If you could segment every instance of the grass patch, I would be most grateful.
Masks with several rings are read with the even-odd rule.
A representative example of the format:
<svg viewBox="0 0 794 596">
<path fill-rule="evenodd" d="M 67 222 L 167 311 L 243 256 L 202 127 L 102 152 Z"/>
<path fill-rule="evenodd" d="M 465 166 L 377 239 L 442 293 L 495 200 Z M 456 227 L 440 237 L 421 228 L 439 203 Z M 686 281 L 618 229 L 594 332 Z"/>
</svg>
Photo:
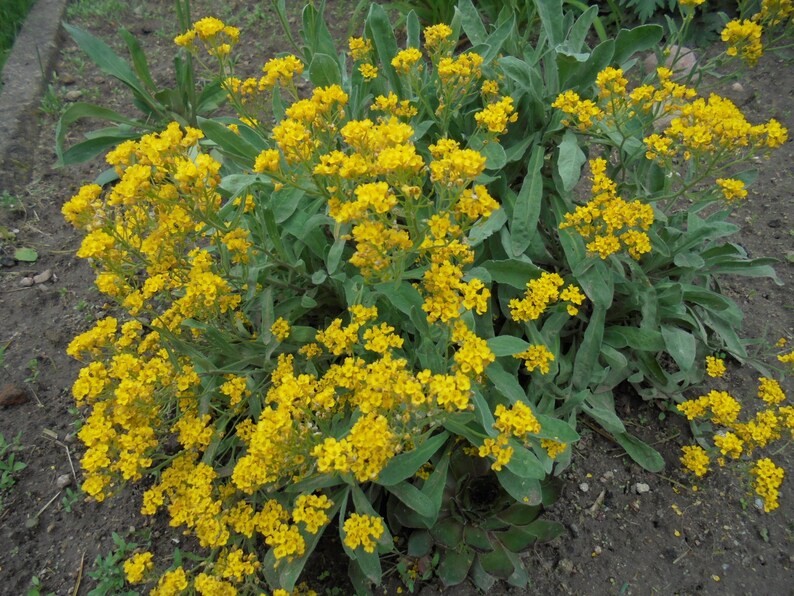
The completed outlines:
<svg viewBox="0 0 794 596">
<path fill-rule="evenodd" d="M 21 28 L 28 13 L 35 0 L 3 0 L 0 3 L 0 72 L 2 72 L 4 65 L 13 45 L 16 36 Z"/>
</svg>

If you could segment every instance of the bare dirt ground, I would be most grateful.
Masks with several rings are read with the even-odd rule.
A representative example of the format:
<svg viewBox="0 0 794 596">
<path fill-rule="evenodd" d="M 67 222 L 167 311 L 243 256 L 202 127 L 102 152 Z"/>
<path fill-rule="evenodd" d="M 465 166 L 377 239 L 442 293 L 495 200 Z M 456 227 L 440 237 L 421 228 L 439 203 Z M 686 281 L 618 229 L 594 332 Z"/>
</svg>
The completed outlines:
<svg viewBox="0 0 794 596">
<path fill-rule="evenodd" d="M 111 536 L 164 553 L 186 540 L 160 520 L 148 520 L 138 514 L 140 491 L 131 488 L 101 505 L 85 501 L 80 491 L 79 446 L 74 434 L 82 414 L 73 408 L 70 388 L 79 366 L 63 353 L 72 337 L 86 329 L 109 308 L 94 288 L 91 268 L 73 255 L 81 240 L 59 214 L 61 205 L 105 168 L 100 161 L 64 170 L 54 168 L 54 130 L 59 109 L 69 101 L 92 101 L 125 112 L 132 112 L 122 89 L 93 67 L 71 42 L 64 41 L 56 69 L 57 74 L 39 112 L 39 135 L 26 165 L 32 174 L 24 186 L 2 187 L 8 173 L 0 172 L 0 192 L 7 191 L 0 209 L 0 230 L 12 231 L 15 237 L 0 238 L 0 250 L 7 258 L 18 245 L 36 248 L 39 258 L 34 264 L 4 259 L 0 268 L 0 384 L 20 389 L 28 399 L 11 400 L 0 409 L 0 432 L 9 441 L 20 436 L 15 458 L 28 466 L 14 475 L 17 484 L 3 491 L 0 518 L 0 594 L 24 594 L 32 585 L 45 594 L 86 594 L 100 586 L 96 594 L 123 594 L 119 565 L 107 564 L 107 558 L 125 551 Z M 546 516 L 564 522 L 568 532 L 550 544 L 539 545 L 527 554 L 533 568 L 531 594 L 790 594 L 794 549 L 794 480 L 787 476 L 781 491 L 781 508 L 771 515 L 760 512 L 738 475 L 723 470 L 698 483 L 697 492 L 679 469 L 680 446 L 692 442 L 687 424 L 673 415 L 660 422 L 658 409 L 627 395 L 621 406 L 633 430 L 661 451 L 668 465 L 662 474 L 649 474 L 630 462 L 612 442 L 584 426 L 574 463 L 564 475 L 563 495 Z M 736 240 L 753 255 L 779 258 L 777 270 L 784 285 L 742 278 L 725 279 L 724 289 L 747 313 L 744 336 L 765 338 L 757 347 L 762 351 L 782 336 L 794 341 L 794 265 L 791 261 L 794 239 L 794 142 L 790 141 L 770 159 L 757 163 L 760 173 L 749 200 L 733 216 L 742 229 Z M 122 52 L 117 32 L 122 25 L 138 36 L 152 63 L 155 80 L 170 82 L 175 26 L 171 1 L 93 2 L 107 9 L 91 13 L 87 3 L 74 0 L 67 12 L 67 21 L 92 31 Z M 794 69 L 791 61 L 767 55 L 742 83 L 745 90 L 735 96 L 753 122 L 775 117 L 794 132 Z M 240 69 L 254 71 L 276 52 L 288 49 L 269 4 L 248 0 L 221 2 L 219 17 L 244 29 Z M 323 551 L 305 579 L 322 594 L 347 594 L 350 587 L 332 588 L 342 566 L 331 545 Z M 714 387 L 751 400 L 755 394 L 755 373 L 733 365 L 726 378 L 714 382 Z M 338 40 L 346 39 L 354 1 L 329 1 L 329 18 Z M 52 278 L 28 288 L 20 285 L 21 278 L 50 270 Z M 209 13 L 210 2 L 194 0 L 194 17 Z M 793 471 L 791 452 L 777 457 L 784 467 Z M 448 591 L 452 594 L 477 593 L 471 586 Z M 435 585 L 422 586 L 422 595 L 441 592 Z M 71 133 L 72 142 L 96 123 Z M 500 587 L 496 593 L 520 594 L 515 588 Z"/>
</svg>

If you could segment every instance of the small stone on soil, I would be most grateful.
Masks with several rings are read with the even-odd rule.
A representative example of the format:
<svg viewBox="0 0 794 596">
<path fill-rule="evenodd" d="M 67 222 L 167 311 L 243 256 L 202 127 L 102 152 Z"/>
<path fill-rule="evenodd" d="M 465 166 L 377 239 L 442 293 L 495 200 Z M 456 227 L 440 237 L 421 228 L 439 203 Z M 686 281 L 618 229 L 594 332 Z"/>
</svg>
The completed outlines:
<svg viewBox="0 0 794 596">
<path fill-rule="evenodd" d="M 59 489 L 63 489 L 71 485 L 73 480 L 72 476 L 68 474 L 59 475 L 56 481 L 56 484 Z"/>
<path fill-rule="evenodd" d="M 53 276 L 52 272 L 49 268 L 41 273 L 36 275 L 32 277 L 34 284 L 40 284 L 49 281 Z"/>
<path fill-rule="evenodd" d="M 633 488 L 636 494 L 644 494 L 650 492 L 650 486 L 646 483 L 636 483 Z"/>
<path fill-rule="evenodd" d="M 23 287 L 30 287 L 34 285 L 35 283 L 32 277 L 24 277 L 19 281 L 19 285 Z"/>
<path fill-rule="evenodd" d="M 26 403 L 28 401 L 29 397 L 25 388 L 12 384 L 5 384 L 0 390 L 0 407 L 19 405 Z"/>
<path fill-rule="evenodd" d="M 574 574 L 574 567 L 573 563 L 570 559 L 564 558 L 559 561 L 557 566 L 560 571 L 567 574 Z"/>
<path fill-rule="evenodd" d="M 585 482 L 582 483 L 578 485 L 581 491 L 586 493 L 587 492 L 589 491 L 589 484 Z"/>
<path fill-rule="evenodd" d="M 74 102 L 80 99 L 83 95 L 82 91 L 74 89 L 76 90 L 71 90 L 67 92 L 64 96 L 65 101 Z"/>
</svg>

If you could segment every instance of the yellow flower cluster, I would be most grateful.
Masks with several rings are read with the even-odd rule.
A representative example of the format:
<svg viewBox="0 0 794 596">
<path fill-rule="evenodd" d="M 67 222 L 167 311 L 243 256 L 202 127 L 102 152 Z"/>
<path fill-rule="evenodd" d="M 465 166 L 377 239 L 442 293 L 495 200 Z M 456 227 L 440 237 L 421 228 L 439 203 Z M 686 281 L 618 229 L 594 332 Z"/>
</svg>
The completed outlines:
<svg viewBox="0 0 794 596">
<path fill-rule="evenodd" d="M 763 54 L 763 45 L 761 40 L 763 31 L 763 27 L 758 23 L 751 20 L 742 20 L 736 19 L 727 23 L 721 33 L 721 38 L 728 46 L 726 53 L 730 56 L 740 56 L 749 66 L 754 66 Z"/>
<path fill-rule="evenodd" d="M 555 360 L 553 353 L 549 351 L 547 347 L 543 345 L 531 345 L 523 352 L 515 354 L 514 357 L 525 360 L 525 365 L 528 372 L 533 372 L 538 368 L 542 374 L 546 374 L 550 371 L 550 367 L 549 363 Z"/>
<path fill-rule="evenodd" d="M 606 174 L 606 161 L 600 158 L 590 161 L 593 185 L 593 199 L 585 205 L 578 206 L 574 212 L 565 214 L 565 221 L 560 225 L 560 229 L 574 228 L 587 242 L 587 251 L 598 254 L 603 260 L 625 248 L 635 261 L 651 250 L 650 239 L 646 232 L 655 220 L 652 207 L 637 200 L 628 203 L 617 195 L 617 186 Z"/>
<path fill-rule="evenodd" d="M 698 477 L 702 477 L 708 472 L 710 460 L 709 456 L 703 448 L 699 446 L 682 446 L 683 456 L 679 459 L 684 466 Z"/>
<path fill-rule="evenodd" d="M 560 274 L 543 272 L 540 277 L 527 282 L 525 296 L 521 299 L 511 299 L 509 305 L 512 318 L 516 321 L 521 322 L 536 320 L 544 313 L 549 306 L 561 300 L 569 303 L 567 308 L 569 315 L 574 316 L 578 313 L 577 307 L 584 303 L 585 297 L 577 286 L 570 284 L 560 292 L 560 288 L 565 284 Z"/>
<path fill-rule="evenodd" d="M 541 439 L 540 444 L 541 448 L 545 449 L 548 456 L 551 460 L 555 460 L 558 456 L 566 450 L 568 446 L 566 443 L 561 442 L 551 439 Z"/>
<path fill-rule="evenodd" d="M 194 23 L 193 28 L 175 37 L 174 44 L 184 47 L 192 51 L 196 51 L 196 40 L 200 40 L 210 55 L 220 59 L 228 57 L 234 45 L 238 44 L 240 32 L 238 28 L 224 24 L 221 20 L 214 17 L 206 17 Z"/>
<path fill-rule="evenodd" d="M 134 584 L 140 583 L 145 580 L 145 575 L 154 568 L 153 557 L 152 552 L 143 552 L 134 554 L 132 558 L 128 559 L 124 562 L 123 567 L 126 578 L 129 583 Z"/>
<path fill-rule="evenodd" d="M 508 123 L 516 122 L 518 118 L 513 105 L 513 98 L 506 96 L 497 101 L 491 103 L 479 112 L 475 114 L 475 121 L 482 127 L 486 129 L 491 133 L 497 135 L 506 133 Z"/>
<path fill-rule="evenodd" d="M 772 378 L 760 377 L 757 397 L 768 406 L 759 411 L 746 423 L 739 420 L 742 408 L 740 403 L 726 392 L 712 391 L 693 400 L 686 401 L 678 405 L 678 409 L 690 420 L 709 419 L 721 428 L 713 435 L 714 448 L 718 453 L 717 461 L 721 467 L 725 464 L 725 458 L 738 459 L 744 455 L 751 457 L 755 450 L 764 448 L 781 438 L 784 430 L 794 438 L 794 407 L 779 405 L 787 398 L 780 384 Z M 783 470 L 765 458 L 756 461 L 751 471 L 756 477 L 754 484 L 756 492 L 764 501 L 766 512 L 777 508 L 778 489 L 783 476 Z M 702 476 L 707 472 L 710 459 L 706 450 L 698 446 L 686 446 L 681 460 L 684 466 L 697 475 Z"/>
<path fill-rule="evenodd" d="M 383 521 L 380 517 L 354 513 L 349 516 L 343 525 L 343 531 L 345 535 L 344 542 L 348 548 L 355 549 L 361 546 L 365 552 L 371 553 L 374 552 L 378 541 L 384 533 L 385 529 Z"/>
<path fill-rule="evenodd" d="M 779 488 L 782 484 L 784 476 L 784 472 L 783 468 L 777 466 L 768 458 L 764 458 L 757 461 L 750 473 L 755 477 L 754 488 L 756 492 L 764 501 L 764 511 L 770 512 L 778 508 Z"/>
<path fill-rule="evenodd" d="M 478 450 L 478 455 L 484 458 L 494 456 L 494 461 L 490 464 L 493 470 L 498 471 L 510 462 L 515 451 L 509 443 L 511 437 L 518 439 L 524 444 L 528 444 L 531 435 L 535 435 L 541 431 L 541 426 L 528 405 L 521 402 L 515 402 L 509 409 L 501 404 L 497 405 L 494 413 L 496 419 L 493 428 L 499 432 L 495 438 L 486 438 Z M 558 449 L 556 445 L 550 449 Z M 564 450 L 564 446 L 557 452 Z"/>
<path fill-rule="evenodd" d="M 723 359 L 717 357 L 711 356 L 706 356 L 706 371 L 708 375 L 713 378 L 717 378 L 722 377 L 726 373 L 726 369 L 725 364 Z"/>
<path fill-rule="evenodd" d="M 715 183 L 719 186 L 726 201 L 731 202 L 737 200 L 745 199 L 748 193 L 742 180 L 727 178 L 729 179 L 718 178 Z"/>
<path fill-rule="evenodd" d="M 590 129 L 594 124 L 594 120 L 600 120 L 604 115 L 603 110 L 596 105 L 592 100 L 582 100 L 578 93 L 572 90 L 567 90 L 558 96 L 551 105 L 555 108 L 560 110 L 564 113 L 575 117 L 575 121 L 563 120 L 563 125 L 568 125 L 575 124 L 579 130 L 584 131 Z"/>
<path fill-rule="evenodd" d="M 794 2 L 791 0 L 762 0 L 761 5 L 761 11 L 754 16 L 753 20 L 763 23 L 771 28 L 781 24 L 791 24 L 794 20 Z"/>
</svg>

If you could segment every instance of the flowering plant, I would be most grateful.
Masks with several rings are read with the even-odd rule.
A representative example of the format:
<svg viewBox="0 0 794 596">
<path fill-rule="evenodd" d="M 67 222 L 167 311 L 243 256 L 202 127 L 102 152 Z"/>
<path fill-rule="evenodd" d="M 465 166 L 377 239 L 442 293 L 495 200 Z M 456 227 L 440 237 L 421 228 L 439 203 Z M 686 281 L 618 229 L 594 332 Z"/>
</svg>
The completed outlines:
<svg viewBox="0 0 794 596">
<path fill-rule="evenodd" d="M 489 31 L 470 2 L 461 2 L 452 23 L 421 28 L 415 14 L 406 17 L 407 46 L 400 50 L 385 11 L 372 5 L 361 37 L 349 39 L 349 56 L 338 54 L 320 13 L 311 5 L 303 9 L 302 54 L 272 58 L 259 78 L 236 79 L 230 57 L 239 32 L 214 18 L 202 19 L 175 40 L 198 58 L 210 55 L 236 115 L 230 118 L 202 119 L 121 143 L 106 156 L 121 180 L 109 192 L 88 184 L 63 207 L 65 217 L 86 234 L 77 256 L 93 260 L 98 288 L 124 308 L 126 319 L 106 318 L 71 343 L 68 353 L 85 362 L 72 392 L 91 412 L 82 430 L 86 494 L 103 501 L 123 481 L 154 478 L 143 498 L 143 514 L 167 510 L 171 524 L 195 535 L 208 557 L 188 569 L 176 561 L 158 579 L 154 594 L 172 594 L 191 586 L 201 594 L 293 589 L 309 556 L 335 517 L 357 590 L 381 581 L 381 556 L 396 551 L 398 535 L 408 536 L 405 557 L 440 556 L 437 574 L 448 585 L 470 577 L 486 590 L 497 577 L 522 586 L 529 580 L 518 553 L 535 539 L 554 536 L 560 526 L 536 518 L 554 490 L 544 481 L 568 466 L 580 413 L 595 420 L 647 469 L 661 469 L 661 456 L 626 430 L 614 409 L 615 388 L 627 381 L 646 397 L 669 401 L 702 377 L 701 356 L 720 348 L 741 359 L 746 356 L 736 333 L 742 314 L 715 286 L 719 273 L 775 276 L 766 259 L 749 260 L 740 247 L 720 241 L 736 229 L 724 221 L 727 204 L 740 199 L 750 174 L 732 174 L 736 163 L 780 144 L 787 133 L 774 121 L 752 126 L 727 99 L 701 99 L 663 67 L 629 93 L 623 65 L 661 39 L 661 28 L 645 25 L 590 48 L 584 43 L 596 12 L 589 9 L 569 28 L 560 2 L 538 4 L 542 34 L 520 57 L 500 55 L 516 24 L 510 17 Z M 129 581 L 145 581 L 156 563 L 140 553 L 129 564 Z M 298 94 L 298 76 L 313 83 L 310 96 Z M 580 183 L 589 151 L 590 191 Z M 455 53 L 462 30 L 473 47 Z M 674 116 L 668 126 L 650 133 L 665 114 Z M 685 214 L 676 208 L 684 200 L 695 201 Z"/>
</svg>

